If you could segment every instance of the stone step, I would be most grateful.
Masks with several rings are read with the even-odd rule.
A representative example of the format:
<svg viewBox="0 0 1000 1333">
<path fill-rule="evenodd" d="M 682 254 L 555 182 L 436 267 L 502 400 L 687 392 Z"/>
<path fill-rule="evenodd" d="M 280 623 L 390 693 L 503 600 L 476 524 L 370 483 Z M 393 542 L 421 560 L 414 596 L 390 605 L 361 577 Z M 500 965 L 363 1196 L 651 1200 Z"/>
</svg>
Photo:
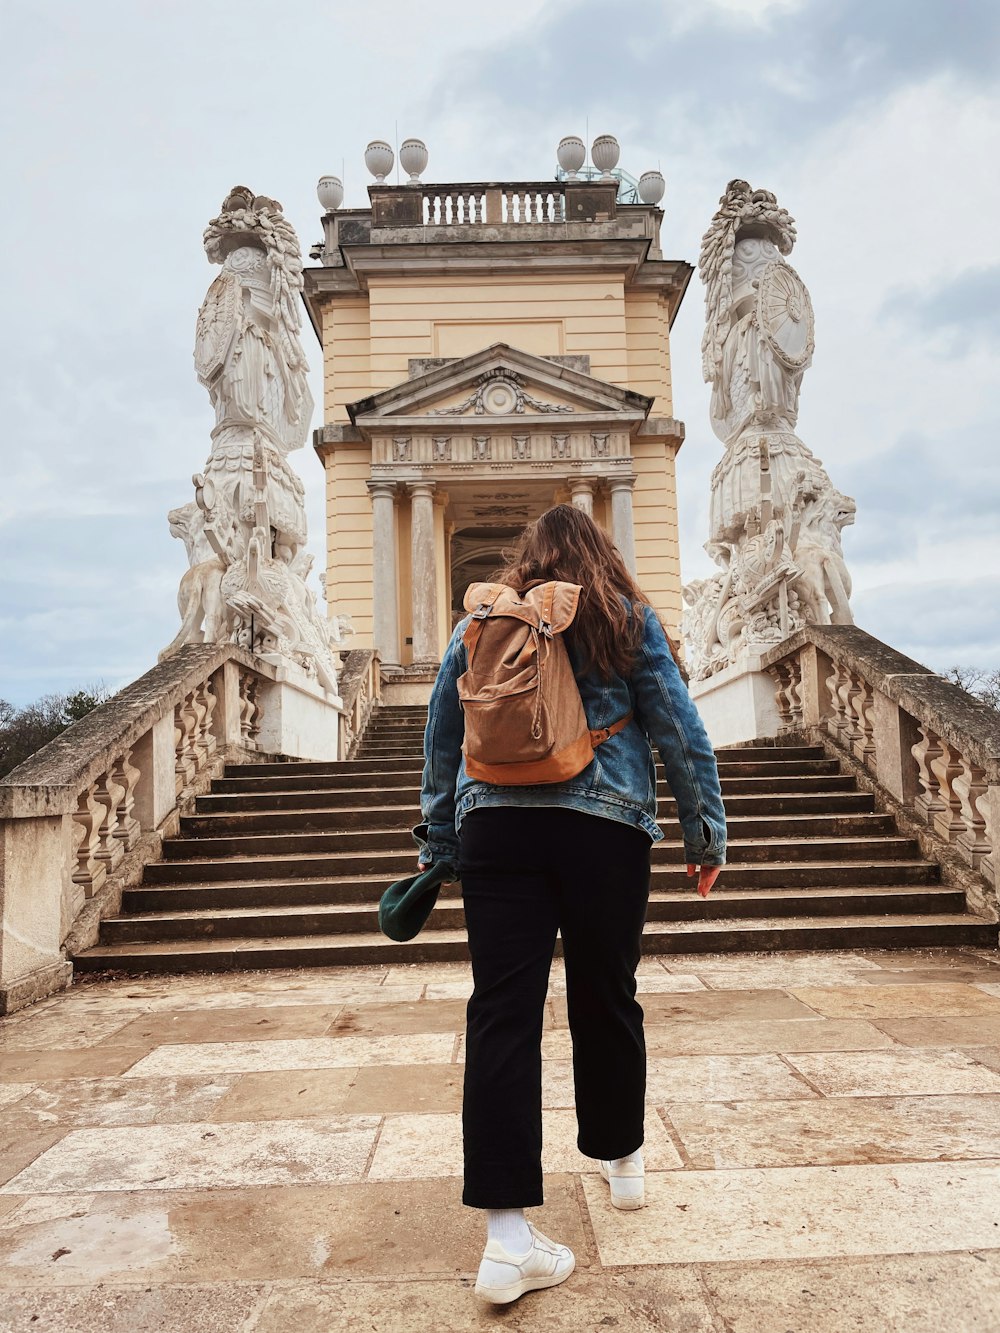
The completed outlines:
<svg viewBox="0 0 1000 1333">
<path fill-rule="evenodd" d="M 364 823 L 370 811 L 373 826 L 393 822 L 406 823 L 405 810 L 418 816 L 409 820 L 410 826 L 419 821 L 418 791 L 401 790 L 374 796 L 379 805 L 345 805 L 339 792 L 315 792 L 199 797 L 196 802 L 197 815 L 189 818 L 212 818 L 224 814 L 265 820 L 273 813 L 301 813 L 321 811 L 351 827 Z M 726 811 L 735 814 L 772 814 L 871 812 L 874 808 L 874 797 L 868 793 L 847 790 L 835 792 L 781 792 L 759 795 L 727 795 Z M 661 798 L 658 803 L 660 816 L 676 816 L 676 804 L 671 798 Z"/>
<path fill-rule="evenodd" d="M 382 873 L 388 882 L 414 872 L 415 847 L 342 850 L 341 834 L 250 836 L 240 840 L 219 839 L 218 856 L 206 855 L 206 849 L 195 847 L 190 856 L 148 864 L 144 868 L 144 883 L 200 882 L 206 879 L 259 878 L 269 872 L 294 877 L 328 874 L 334 876 Z M 898 836 L 893 837 L 815 838 L 732 841 L 727 854 L 735 865 L 777 860 L 789 865 L 838 857 L 842 862 L 913 859 L 920 854 L 917 841 Z M 656 843 L 650 852 L 653 865 L 681 863 L 685 854 L 680 839 Z M 234 853 L 230 844 L 239 843 L 243 854 Z"/>
<path fill-rule="evenodd" d="M 961 913 L 966 905 L 961 890 L 938 886 L 915 889 L 899 886 L 865 886 L 857 888 L 825 888 L 806 890 L 768 890 L 746 895 L 732 890 L 716 890 L 704 901 L 690 888 L 685 892 L 651 893 L 646 922 L 793 917 L 888 914 L 894 912 L 930 914 L 934 912 Z M 145 942 L 165 940 L 323 935 L 378 930 L 377 904 L 339 904 L 229 908 L 225 910 L 202 909 L 149 912 L 105 919 L 104 940 L 108 943 Z M 424 929 L 465 929 L 465 918 L 461 898 L 440 897 Z"/>
<path fill-rule="evenodd" d="M 401 849 L 411 856 L 416 848 L 407 827 L 385 830 L 331 828 L 328 822 L 325 826 L 261 831 L 220 831 L 214 836 L 176 837 L 163 842 L 163 858 L 168 861 L 249 856 L 287 856 L 307 853 Z M 816 840 L 825 846 L 839 839 L 856 840 L 862 849 L 859 855 L 868 854 L 864 849 L 875 837 L 896 845 L 895 825 L 889 816 L 882 815 L 855 816 L 753 817 L 733 817 L 728 826 L 730 846 L 739 850 L 751 839 L 766 843 L 768 849 L 793 845 L 812 846 Z M 654 859 L 662 846 L 681 845 L 678 826 L 674 820 L 658 820 L 666 841 L 652 848 Z M 905 844 L 915 850 L 915 844 Z"/>
<path fill-rule="evenodd" d="M 337 833 L 345 839 L 368 837 L 373 845 L 398 845 L 386 842 L 387 837 L 405 839 L 405 845 L 413 847 L 409 831 L 419 820 L 419 807 L 388 807 L 381 809 L 382 819 L 376 820 L 371 809 L 348 811 L 356 817 L 354 827 L 346 825 L 343 811 L 317 810 L 236 813 L 185 817 L 181 819 L 181 837 L 164 843 L 164 854 L 168 859 L 189 854 L 179 847 L 207 846 L 211 851 L 214 839 L 242 838 L 249 834 Z M 800 837 L 893 834 L 896 828 L 890 815 L 866 813 L 821 812 L 749 814 L 729 810 L 729 837 Z M 668 835 L 674 821 L 661 809 L 658 823 Z"/>
<path fill-rule="evenodd" d="M 412 787 L 415 791 L 420 785 L 420 774 L 415 770 L 387 770 L 366 773 L 338 772 L 331 774 L 278 775 L 261 777 L 219 778 L 212 785 L 212 795 L 229 795 L 296 791 L 383 790 L 388 787 Z M 775 772 L 765 775 L 732 775 L 726 770 L 719 775 L 723 793 L 770 792 L 803 790 L 818 791 L 846 791 L 855 789 L 853 777 L 835 772 L 816 774 L 778 768 Z M 669 792 L 665 779 L 659 778 L 657 791 L 667 796 Z"/>
<path fill-rule="evenodd" d="M 283 763 L 241 764 L 227 765 L 223 776 L 228 779 L 285 777 L 310 775 L 351 776 L 378 776 L 387 771 L 414 774 L 419 775 L 422 771 L 424 763 L 422 755 L 417 754 L 403 758 L 366 762 L 355 759 L 334 762 L 298 761 L 293 764 Z"/>
<path fill-rule="evenodd" d="M 148 883 L 124 891 L 122 911 L 225 910 L 233 906 L 321 905 L 328 903 L 377 903 L 390 880 L 384 873 L 289 877 L 276 873 L 274 877 L 261 876 L 255 879 L 213 879 Z M 855 888 L 867 885 L 922 886 L 940 883 L 940 868 L 933 862 L 892 860 L 880 863 L 836 862 L 728 865 L 720 882 L 722 890 L 749 893 L 772 889 Z M 651 878 L 652 892 L 691 892 L 691 882 L 681 864 L 653 867 Z M 461 897 L 459 885 L 444 886 L 441 897 Z"/>
<path fill-rule="evenodd" d="M 645 954 L 802 950 L 887 949 L 966 946 L 996 948 L 998 926 L 968 913 L 940 914 L 902 914 L 875 918 L 855 915 L 832 918 L 787 918 L 780 922 L 737 919 L 649 922 L 643 938 Z M 456 960 L 469 961 L 464 930 L 426 930 L 410 942 L 398 943 L 370 933 L 243 940 L 209 939 L 127 944 L 102 944 L 75 956 L 74 965 L 82 971 L 177 972 L 314 966 L 321 967 Z M 561 955 L 561 941 L 557 941 L 556 953 Z"/>
</svg>

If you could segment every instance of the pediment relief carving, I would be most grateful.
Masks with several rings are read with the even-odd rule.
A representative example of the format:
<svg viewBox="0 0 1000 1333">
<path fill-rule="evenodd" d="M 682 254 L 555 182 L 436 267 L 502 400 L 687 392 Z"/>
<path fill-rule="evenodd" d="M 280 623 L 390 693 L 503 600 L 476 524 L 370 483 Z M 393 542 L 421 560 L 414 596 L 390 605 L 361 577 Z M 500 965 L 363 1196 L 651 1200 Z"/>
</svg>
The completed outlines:
<svg viewBox="0 0 1000 1333">
<path fill-rule="evenodd" d="M 537 397 L 526 389 L 523 375 L 504 367 L 496 367 L 480 375 L 472 392 L 453 405 L 429 410 L 429 415 L 439 416 L 476 415 L 519 415 L 531 412 L 542 414 L 551 413 L 570 413 L 574 410 L 570 404 Z"/>
</svg>

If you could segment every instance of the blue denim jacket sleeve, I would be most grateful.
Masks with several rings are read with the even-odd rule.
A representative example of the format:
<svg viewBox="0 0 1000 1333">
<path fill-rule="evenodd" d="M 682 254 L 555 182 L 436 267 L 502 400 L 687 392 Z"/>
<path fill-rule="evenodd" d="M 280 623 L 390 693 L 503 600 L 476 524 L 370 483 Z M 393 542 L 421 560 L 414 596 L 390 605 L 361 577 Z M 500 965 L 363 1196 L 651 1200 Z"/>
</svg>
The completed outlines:
<svg viewBox="0 0 1000 1333">
<path fill-rule="evenodd" d="M 663 761 L 667 782 L 677 803 L 687 863 L 714 866 L 726 863 L 726 821 L 715 754 L 702 721 L 675 662 L 661 624 L 651 607 L 643 607 L 645 624 L 642 647 L 631 675 L 636 717 Z"/>
<path fill-rule="evenodd" d="M 421 823 L 413 831 L 413 837 L 420 849 L 419 862 L 423 865 L 445 861 L 457 866 L 458 840 L 456 829 L 456 788 L 461 765 L 464 736 L 464 717 L 458 695 L 457 680 L 466 671 L 466 651 L 462 638 L 469 621 L 467 616 L 456 627 L 441 663 L 429 703 L 428 720 L 424 738 L 424 765 L 421 795 Z"/>
</svg>

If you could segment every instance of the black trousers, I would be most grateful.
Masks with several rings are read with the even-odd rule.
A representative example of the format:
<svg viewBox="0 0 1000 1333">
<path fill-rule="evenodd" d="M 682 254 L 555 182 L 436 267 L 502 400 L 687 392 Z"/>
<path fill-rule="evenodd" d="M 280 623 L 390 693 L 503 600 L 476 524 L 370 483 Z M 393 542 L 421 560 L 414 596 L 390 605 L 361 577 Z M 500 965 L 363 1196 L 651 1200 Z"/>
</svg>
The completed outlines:
<svg viewBox="0 0 1000 1333">
<path fill-rule="evenodd" d="M 622 1158 L 642 1145 L 646 1070 L 643 1012 L 635 997 L 635 976 L 649 892 L 650 839 L 641 829 L 561 807 L 510 807 L 475 809 L 464 819 L 460 841 L 460 871 L 475 985 L 468 1007 L 463 1114 L 465 1173 L 463 1203 L 478 1208 L 522 1208 L 542 1204 L 541 1036 L 549 972 L 558 930 L 562 934 L 580 1152 L 592 1158 Z"/>
</svg>

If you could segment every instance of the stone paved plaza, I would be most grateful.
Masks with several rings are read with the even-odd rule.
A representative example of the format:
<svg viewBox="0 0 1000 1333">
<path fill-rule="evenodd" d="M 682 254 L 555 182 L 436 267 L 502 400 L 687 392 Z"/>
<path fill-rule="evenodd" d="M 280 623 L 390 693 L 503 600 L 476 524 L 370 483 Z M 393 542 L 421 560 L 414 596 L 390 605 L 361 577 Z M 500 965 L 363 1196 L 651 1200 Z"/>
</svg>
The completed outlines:
<svg viewBox="0 0 1000 1333">
<path fill-rule="evenodd" d="M 480 1328 L 757 1333 L 841 1333 L 854 1329 L 949 1333 L 1000 1329 L 1000 957 L 962 948 L 913 952 L 649 957 L 639 969 L 650 1056 L 647 1128 L 648 1206 L 636 1215 L 613 1212 L 602 1179 L 577 1152 L 561 963 L 554 965 L 544 1044 L 546 1204 L 528 1216 L 577 1252 L 578 1272 L 557 1290 L 530 1294 L 504 1310 L 480 1309 L 471 1292 L 483 1240 L 480 1215 L 460 1206 L 462 1035 L 471 972 L 464 964 L 91 980 L 0 1023 L 0 1283 L 0 1329 L 42 1333 L 243 1332 L 459 1333 Z"/>
</svg>

